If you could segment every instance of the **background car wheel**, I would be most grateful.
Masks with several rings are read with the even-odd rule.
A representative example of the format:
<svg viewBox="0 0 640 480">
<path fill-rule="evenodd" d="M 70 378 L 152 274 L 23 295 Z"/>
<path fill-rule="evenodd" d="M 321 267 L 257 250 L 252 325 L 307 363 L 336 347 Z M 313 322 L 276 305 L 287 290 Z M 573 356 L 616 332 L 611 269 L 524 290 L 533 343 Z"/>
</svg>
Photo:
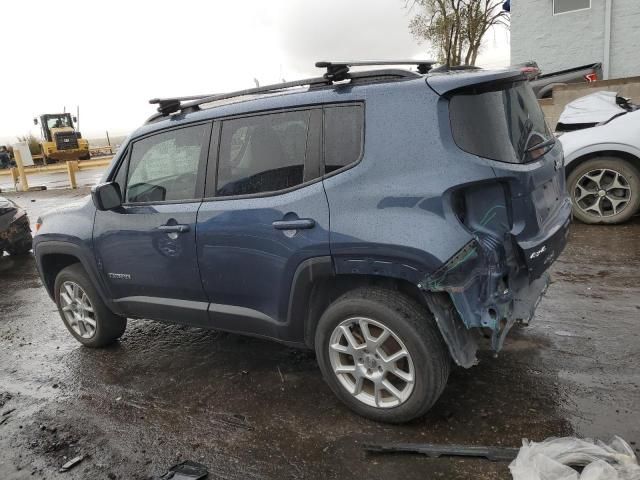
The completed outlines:
<svg viewBox="0 0 640 480">
<path fill-rule="evenodd" d="M 396 423 L 405 422 L 423 415 L 436 402 L 446 385 L 450 368 L 450 356 L 431 313 L 424 307 L 400 292 L 373 287 L 355 289 L 343 295 L 330 305 L 319 320 L 315 337 L 315 348 L 319 365 L 324 378 L 332 390 L 346 405 L 359 414 L 377 421 Z"/>
<path fill-rule="evenodd" d="M 614 157 L 599 157 L 587 161 L 581 164 L 572 171 L 567 180 L 568 189 L 572 199 L 574 216 L 584 223 L 593 224 L 614 224 L 624 222 L 637 212 L 640 205 L 640 173 L 632 164 L 625 160 Z"/>
<path fill-rule="evenodd" d="M 55 300 L 61 317 L 65 325 L 70 332 L 79 342 L 88 347 L 102 347 L 110 344 L 123 335 L 126 328 L 127 319 L 112 313 L 104 303 L 93 286 L 82 266 L 78 264 L 74 264 L 60 271 L 55 281 Z"/>
</svg>

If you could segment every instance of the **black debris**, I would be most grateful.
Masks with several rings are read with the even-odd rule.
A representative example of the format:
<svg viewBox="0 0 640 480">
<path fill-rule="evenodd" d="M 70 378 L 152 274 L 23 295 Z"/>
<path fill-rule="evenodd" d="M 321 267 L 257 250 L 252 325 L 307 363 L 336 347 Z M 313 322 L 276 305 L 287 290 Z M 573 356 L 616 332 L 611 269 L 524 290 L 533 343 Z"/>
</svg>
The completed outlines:
<svg viewBox="0 0 640 480">
<path fill-rule="evenodd" d="M 443 456 L 456 456 L 485 458 L 491 461 L 510 461 L 516 458 L 520 448 L 511 448 L 480 446 L 450 445 L 443 445 L 423 443 L 389 443 L 387 444 L 365 444 L 364 447 L 368 452 L 379 453 L 417 453 L 426 455 L 432 458 L 437 458 Z"/>
<path fill-rule="evenodd" d="M 170 468 L 166 474 L 161 477 L 161 480 L 197 480 L 206 478 L 208 475 L 208 471 L 207 467 L 199 463 L 187 460 Z"/>
</svg>

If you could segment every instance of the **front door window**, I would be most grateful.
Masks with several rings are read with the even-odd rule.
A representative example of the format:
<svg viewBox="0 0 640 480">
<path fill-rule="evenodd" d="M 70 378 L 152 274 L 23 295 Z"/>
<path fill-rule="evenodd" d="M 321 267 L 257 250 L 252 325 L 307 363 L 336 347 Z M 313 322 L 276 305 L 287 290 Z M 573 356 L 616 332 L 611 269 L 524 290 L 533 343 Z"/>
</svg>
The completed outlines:
<svg viewBox="0 0 640 480">
<path fill-rule="evenodd" d="M 209 129 L 209 125 L 199 125 L 170 131 L 140 140 L 134 144 L 131 155 L 125 190 L 125 198 L 127 203 L 189 200 L 197 197 L 197 181 L 199 168 Z"/>
</svg>

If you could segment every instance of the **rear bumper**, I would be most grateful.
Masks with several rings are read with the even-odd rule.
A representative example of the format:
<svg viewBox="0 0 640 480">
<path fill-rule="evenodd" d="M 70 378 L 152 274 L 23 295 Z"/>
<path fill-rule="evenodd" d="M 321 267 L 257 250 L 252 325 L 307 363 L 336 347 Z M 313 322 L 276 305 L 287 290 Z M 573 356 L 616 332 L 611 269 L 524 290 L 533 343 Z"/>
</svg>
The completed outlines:
<svg viewBox="0 0 640 480">
<path fill-rule="evenodd" d="M 507 234 L 503 240 L 487 234 L 478 233 L 475 239 L 453 257 L 438 271 L 426 278 L 423 286 L 424 290 L 448 292 L 459 318 L 467 329 L 484 328 L 492 330 L 492 347 L 496 352 L 502 348 L 506 335 L 516 322 L 529 323 L 533 318 L 537 307 L 549 284 L 548 269 L 566 247 L 571 217 L 571 205 L 569 199 L 561 202 L 554 216 L 546 224 L 542 234 L 520 241 L 516 236 Z"/>
</svg>

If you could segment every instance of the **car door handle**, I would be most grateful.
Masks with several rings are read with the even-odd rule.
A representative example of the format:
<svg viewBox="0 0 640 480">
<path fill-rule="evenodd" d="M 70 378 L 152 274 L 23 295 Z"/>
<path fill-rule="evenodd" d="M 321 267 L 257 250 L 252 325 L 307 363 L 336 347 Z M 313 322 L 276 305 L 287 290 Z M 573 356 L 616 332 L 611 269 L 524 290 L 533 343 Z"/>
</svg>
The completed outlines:
<svg viewBox="0 0 640 480">
<path fill-rule="evenodd" d="M 164 233 L 185 233 L 189 231 L 190 229 L 189 225 L 177 224 L 175 225 L 162 225 L 158 227 L 158 230 Z"/>
<path fill-rule="evenodd" d="M 274 221 L 272 224 L 275 229 L 282 230 L 289 230 L 310 229 L 315 226 L 315 220 L 306 218 L 304 219 L 288 220 Z"/>
</svg>

